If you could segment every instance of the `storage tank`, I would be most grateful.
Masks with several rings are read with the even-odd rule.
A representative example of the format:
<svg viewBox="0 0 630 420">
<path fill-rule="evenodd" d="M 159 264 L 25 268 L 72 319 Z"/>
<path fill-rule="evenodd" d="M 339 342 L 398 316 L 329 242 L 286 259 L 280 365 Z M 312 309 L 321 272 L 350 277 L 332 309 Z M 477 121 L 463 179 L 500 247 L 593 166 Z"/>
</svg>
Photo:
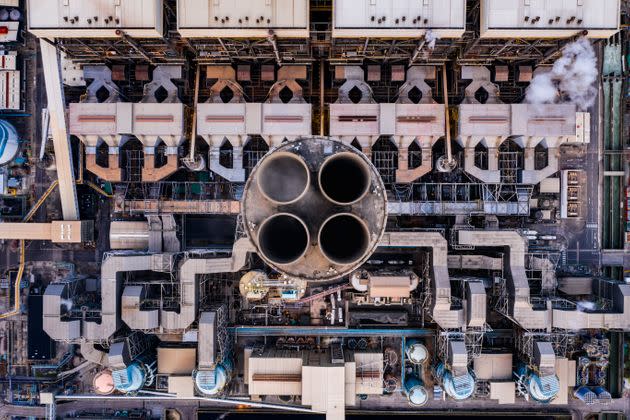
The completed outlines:
<svg viewBox="0 0 630 420">
<path fill-rule="evenodd" d="M 319 137 L 307 137 L 284 143 L 261 159 L 252 171 L 244 189 L 242 203 L 242 217 L 249 237 L 261 258 L 270 266 L 286 275 L 311 281 L 327 281 L 336 279 L 348 274 L 365 262 L 376 248 L 385 228 L 387 213 L 386 192 L 380 175 L 367 157 L 353 147 L 329 138 Z"/>
<path fill-rule="evenodd" d="M 409 375 L 405 378 L 404 385 L 404 391 L 410 403 L 415 406 L 422 406 L 426 404 L 428 400 L 428 394 L 420 379 L 415 375 Z"/>
<path fill-rule="evenodd" d="M 475 388 L 475 379 L 469 371 L 462 375 L 456 376 L 449 370 L 446 367 L 443 363 L 439 363 L 436 369 L 436 374 L 439 380 L 440 380 L 445 391 L 450 397 L 456 400 L 464 400 L 472 396 Z"/>
<path fill-rule="evenodd" d="M 541 376 L 536 372 L 528 368 L 524 365 L 521 365 L 517 371 L 517 376 L 524 378 L 524 384 L 530 396 L 536 401 L 543 403 L 549 403 L 556 397 L 560 389 L 559 380 L 555 374 L 543 376 Z"/>
<path fill-rule="evenodd" d="M 139 361 L 134 361 L 125 368 L 116 370 L 112 372 L 114 386 L 117 391 L 126 393 L 133 392 L 138 390 L 147 384 L 152 376 L 152 372 L 150 371 L 150 367 Z"/>
<path fill-rule="evenodd" d="M 115 390 L 115 386 L 111 370 L 106 369 L 96 374 L 93 380 L 93 387 L 96 393 L 100 395 L 109 395 Z"/>
<path fill-rule="evenodd" d="M 231 361 L 224 361 L 213 369 L 207 370 L 198 370 L 193 373 L 195 385 L 198 391 L 203 394 L 211 396 L 219 394 L 226 386 L 228 384 L 232 369 L 232 365 Z"/>
<path fill-rule="evenodd" d="M 14 127 L 8 122 L 4 120 L 0 120 L 0 166 L 10 163 L 17 155 L 19 148 L 18 134 Z"/>
<path fill-rule="evenodd" d="M 410 339 L 406 340 L 405 349 L 405 353 L 407 358 L 411 363 L 416 364 L 421 364 L 425 362 L 428 358 L 428 352 L 426 347 L 416 339 Z"/>
</svg>

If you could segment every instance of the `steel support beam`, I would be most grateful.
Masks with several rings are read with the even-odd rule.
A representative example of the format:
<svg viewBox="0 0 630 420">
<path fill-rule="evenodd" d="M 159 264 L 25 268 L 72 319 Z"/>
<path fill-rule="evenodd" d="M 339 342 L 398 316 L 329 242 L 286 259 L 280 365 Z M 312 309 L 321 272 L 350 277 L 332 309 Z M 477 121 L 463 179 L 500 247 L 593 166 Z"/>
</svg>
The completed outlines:
<svg viewBox="0 0 630 420">
<path fill-rule="evenodd" d="M 40 38 L 40 44 L 47 99 L 47 104 L 50 116 L 50 123 L 56 160 L 60 196 L 63 216 L 64 220 L 79 220 L 78 204 L 70 141 L 67 129 L 65 106 L 65 101 L 61 79 L 61 71 L 57 48 L 47 40 Z"/>
</svg>

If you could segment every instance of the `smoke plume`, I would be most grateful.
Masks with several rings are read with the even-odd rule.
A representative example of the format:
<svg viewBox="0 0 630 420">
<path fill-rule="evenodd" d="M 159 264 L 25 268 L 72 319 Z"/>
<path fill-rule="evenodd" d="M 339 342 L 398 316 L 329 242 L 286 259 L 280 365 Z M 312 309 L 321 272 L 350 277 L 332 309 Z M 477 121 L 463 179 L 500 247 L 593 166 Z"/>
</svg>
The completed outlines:
<svg viewBox="0 0 630 420">
<path fill-rule="evenodd" d="M 428 49 L 430 50 L 434 50 L 436 43 L 439 38 L 439 36 L 431 31 L 432 30 L 427 30 L 425 34 L 425 41 Z"/>
<path fill-rule="evenodd" d="M 581 301 L 577 302 L 577 307 L 578 311 L 583 312 L 591 312 L 597 309 L 597 307 L 595 303 L 590 301 Z"/>
<path fill-rule="evenodd" d="M 562 57 L 557 60 L 549 72 L 538 74 L 533 78 L 526 92 L 526 101 L 531 104 L 574 103 L 580 110 L 584 111 L 594 104 L 598 90 L 594 85 L 598 77 L 597 60 L 594 50 L 589 40 L 585 38 L 580 38 L 574 42 L 564 47 Z"/>
</svg>

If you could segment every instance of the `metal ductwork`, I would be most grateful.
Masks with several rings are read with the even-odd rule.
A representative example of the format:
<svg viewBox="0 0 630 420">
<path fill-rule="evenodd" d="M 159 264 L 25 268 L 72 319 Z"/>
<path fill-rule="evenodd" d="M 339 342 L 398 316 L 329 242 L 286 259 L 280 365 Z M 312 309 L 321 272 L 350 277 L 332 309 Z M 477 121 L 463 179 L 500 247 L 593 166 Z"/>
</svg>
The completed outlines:
<svg viewBox="0 0 630 420">
<path fill-rule="evenodd" d="M 420 248 L 430 248 L 432 251 L 432 259 L 431 263 L 432 269 L 432 310 L 431 314 L 434 321 L 443 329 L 461 329 L 465 324 L 465 314 L 463 308 L 452 308 L 451 290 L 448 269 L 448 244 L 446 240 L 440 233 L 432 232 L 387 232 L 380 241 L 379 246 L 383 247 Z"/>
<path fill-rule="evenodd" d="M 522 327 L 526 329 L 545 329 L 551 324 L 551 315 L 549 310 L 535 310 L 530 300 L 530 289 L 525 267 L 525 256 L 527 249 L 527 240 L 516 231 L 507 230 L 503 231 L 462 230 L 458 231 L 459 244 L 486 247 L 509 247 L 508 261 L 509 265 L 508 270 L 509 309 L 511 317 Z"/>
<path fill-rule="evenodd" d="M 226 258 L 188 258 L 183 260 L 179 266 L 180 302 L 179 312 L 168 311 L 164 309 L 143 311 L 141 306 L 145 292 L 142 287 L 126 286 L 123 290 L 123 273 L 138 271 L 163 271 L 171 268 L 164 264 L 172 260 L 173 254 L 148 254 L 110 253 L 105 255 L 101 267 L 101 322 L 74 319 L 70 320 L 65 319 L 65 313 L 62 309 L 65 300 L 72 299 L 68 294 L 68 283 L 52 284 L 47 287 L 44 297 L 43 325 L 46 332 L 55 340 L 70 341 L 80 339 L 84 341 L 97 341 L 109 339 L 121 326 L 123 321 L 133 329 L 150 330 L 160 326 L 169 331 L 186 329 L 195 319 L 198 308 L 196 274 L 236 272 L 245 265 L 247 254 L 253 250 L 248 239 L 244 238 L 235 242 L 231 256 Z"/>
<path fill-rule="evenodd" d="M 263 158 L 253 170 L 245 187 L 242 203 L 242 215 L 249 238 L 263 260 L 275 269 L 289 276 L 312 281 L 324 281 L 336 279 L 353 271 L 371 255 L 384 231 L 386 222 L 386 197 L 383 183 L 376 169 L 364 155 L 352 147 L 330 138 L 302 138 L 284 143 Z"/>
</svg>

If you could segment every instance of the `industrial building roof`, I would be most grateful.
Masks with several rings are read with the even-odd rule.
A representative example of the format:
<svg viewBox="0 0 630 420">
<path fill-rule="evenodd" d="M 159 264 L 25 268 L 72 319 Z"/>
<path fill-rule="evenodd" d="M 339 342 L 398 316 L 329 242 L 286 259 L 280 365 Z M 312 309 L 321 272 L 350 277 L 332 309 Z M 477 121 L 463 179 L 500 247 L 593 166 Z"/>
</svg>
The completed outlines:
<svg viewBox="0 0 630 420">
<path fill-rule="evenodd" d="M 307 0 L 241 0 L 237 2 L 230 0 L 217 0 L 213 1 L 201 0 L 178 0 L 178 30 L 185 37 L 235 37 L 240 38 L 265 37 L 269 36 L 269 30 L 273 30 L 278 37 L 308 37 L 309 11 Z"/>
<path fill-rule="evenodd" d="M 435 0 L 422 2 L 415 0 L 383 1 L 378 2 L 370 0 L 335 0 L 333 18 L 334 22 L 333 36 L 348 38 L 379 37 L 418 37 L 424 34 L 429 30 L 435 33 L 439 38 L 459 37 L 463 34 L 465 27 L 465 0 Z"/>
<path fill-rule="evenodd" d="M 119 30 L 130 36 L 141 38 L 162 37 L 163 13 L 162 0 L 104 0 L 96 1 L 74 0 L 28 0 L 27 4 L 29 31 L 40 37 L 64 38 L 69 37 L 120 37 Z"/>
<path fill-rule="evenodd" d="M 481 37 L 498 38 L 532 37 L 539 38 L 547 38 L 570 37 L 578 34 L 584 30 L 588 30 L 588 36 L 594 37 L 605 38 L 612 36 L 619 29 L 620 9 L 620 0 L 584 0 L 569 2 L 564 2 L 560 0 L 542 1 L 500 0 L 481 0 Z"/>
<path fill-rule="evenodd" d="M 510 353 L 495 353 L 487 354 L 483 353 L 474 359 L 474 370 L 476 377 L 480 380 L 509 380 L 512 376 L 512 361 L 513 355 Z"/>
<path fill-rule="evenodd" d="M 178 375 L 191 374 L 196 367 L 196 356 L 197 352 L 196 348 L 172 347 L 158 347 L 157 351 L 158 371 L 159 374 L 167 374 Z"/>
<path fill-rule="evenodd" d="M 499 404 L 513 404 L 515 401 L 515 383 L 511 381 L 505 382 L 496 382 L 492 381 L 494 382 L 490 382 L 490 399 L 497 400 Z"/>
</svg>

